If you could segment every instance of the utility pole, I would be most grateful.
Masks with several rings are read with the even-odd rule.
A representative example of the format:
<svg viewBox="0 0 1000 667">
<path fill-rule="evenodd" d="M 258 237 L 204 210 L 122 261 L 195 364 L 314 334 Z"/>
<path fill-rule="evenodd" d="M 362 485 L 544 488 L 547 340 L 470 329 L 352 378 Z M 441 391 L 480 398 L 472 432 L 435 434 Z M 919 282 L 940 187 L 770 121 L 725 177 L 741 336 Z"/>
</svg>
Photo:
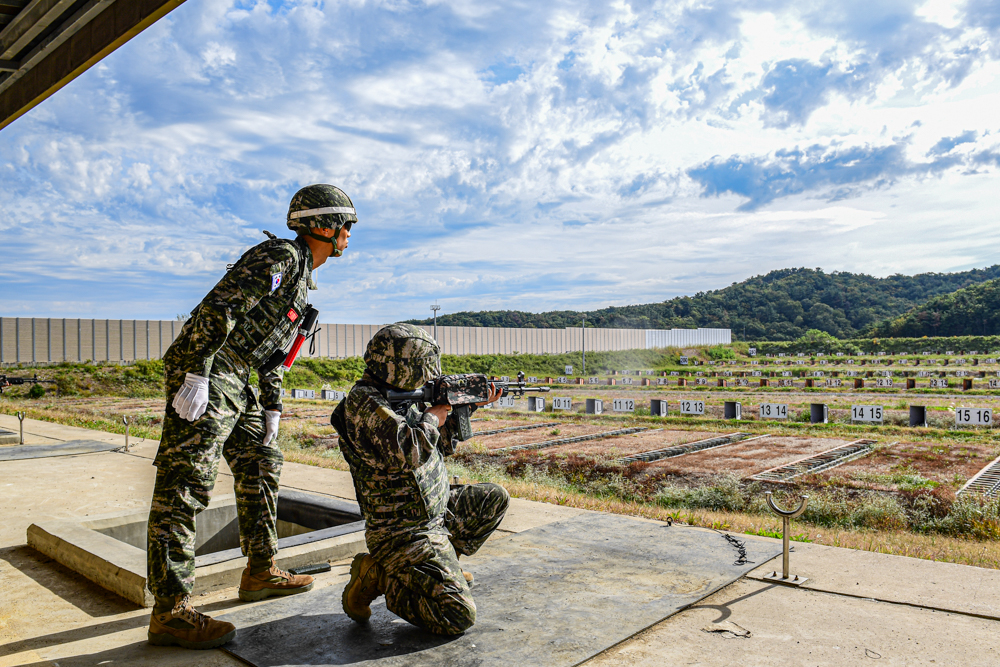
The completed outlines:
<svg viewBox="0 0 1000 667">
<path fill-rule="evenodd" d="M 585 337 L 586 317 L 584 313 L 583 317 L 582 328 L 582 367 L 583 365 L 582 372 L 585 377 L 586 374 L 586 352 Z"/>
<path fill-rule="evenodd" d="M 437 313 L 441 308 L 439 304 L 436 302 L 429 308 L 433 311 L 434 317 L 434 338 L 437 342 L 437 325 L 436 321 Z"/>
</svg>

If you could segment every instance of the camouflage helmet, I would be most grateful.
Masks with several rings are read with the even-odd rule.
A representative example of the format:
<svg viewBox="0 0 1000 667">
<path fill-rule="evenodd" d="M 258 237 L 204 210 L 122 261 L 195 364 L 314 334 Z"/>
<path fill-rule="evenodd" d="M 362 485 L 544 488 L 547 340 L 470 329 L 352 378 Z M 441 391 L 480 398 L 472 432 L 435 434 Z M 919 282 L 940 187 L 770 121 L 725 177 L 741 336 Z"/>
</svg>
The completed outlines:
<svg viewBox="0 0 1000 667">
<path fill-rule="evenodd" d="M 406 391 L 415 390 L 433 378 L 441 375 L 440 356 L 440 348 L 431 336 L 422 329 L 412 324 L 396 323 L 384 327 L 377 332 L 368 344 L 364 359 L 369 374 L 395 388 Z"/>
<path fill-rule="evenodd" d="M 336 240 L 342 227 L 347 225 L 349 230 L 351 225 L 357 222 L 356 211 L 350 198 L 340 189 L 332 185 L 314 184 L 300 189 L 293 197 L 290 203 L 287 218 L 287 227 L 298 234 L 309 236 L 315 239 L 334 244 L 333 256 L 339 256 L 343 253 L 336 249 Z M 314 233 L 312 229 L 334 229 L 334 235 L 330 238 Z"/>
</svg>

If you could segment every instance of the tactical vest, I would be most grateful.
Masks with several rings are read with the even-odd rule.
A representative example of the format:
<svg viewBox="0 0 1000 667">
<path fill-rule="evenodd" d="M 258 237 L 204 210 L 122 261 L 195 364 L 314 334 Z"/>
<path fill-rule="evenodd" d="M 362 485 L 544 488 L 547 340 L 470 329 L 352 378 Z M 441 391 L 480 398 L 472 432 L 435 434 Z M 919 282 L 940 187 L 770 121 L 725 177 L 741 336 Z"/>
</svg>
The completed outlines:
<svg viewBox="0 0 1000 667">
<path fill-rule="evenodd" d="M 358 503 L 365 519 L 367 531 L 379 531 L 426 527 L 436 520 L 442 520 L 446 511 L 450 490 L 448 475 L 441 452 L 436 447 L 427 461 L 414 470 L 393 472 L 369 466 L 355 454 L 356 445 L 347 435 L 345 408 L 346 399 L 339 403 L 330 419 L 341 438 L 341 451 L 350 466 Z"/>
<path fill-rule="evenodd" d="M 308 301 L 308 282 L 309 274 L 302 249 L 297 241 L 285 239 L 268 240 L 246 252 L 232 268 L 235 268 L 255 251 L 261 248 L 273 247 L 277 244 L 288 244 L 299 258 L 299 271 L 291 280 L 283 281 L 279 287 L 259 301 L 257 305 L 242 316 L 229 336 L 227 343 L 236 357 L 246 363 L 250 369 L 257 369 L 274 351 L 287 345 L 292 339 L 298 327 L 299 319 Z"/>
</svg>

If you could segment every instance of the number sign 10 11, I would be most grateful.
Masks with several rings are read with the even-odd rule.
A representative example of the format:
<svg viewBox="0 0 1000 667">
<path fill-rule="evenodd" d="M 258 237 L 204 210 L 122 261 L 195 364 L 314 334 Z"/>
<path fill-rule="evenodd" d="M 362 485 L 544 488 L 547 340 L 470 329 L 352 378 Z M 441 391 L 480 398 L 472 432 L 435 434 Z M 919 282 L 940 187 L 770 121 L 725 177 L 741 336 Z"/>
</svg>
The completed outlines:
<svg viewBox="0 0 1000 667">
<path fill-rule="evenodd" d="M 553 410 L 572 410 L 572 397 L 554 397 L 552 400 Z"/>
</svg>

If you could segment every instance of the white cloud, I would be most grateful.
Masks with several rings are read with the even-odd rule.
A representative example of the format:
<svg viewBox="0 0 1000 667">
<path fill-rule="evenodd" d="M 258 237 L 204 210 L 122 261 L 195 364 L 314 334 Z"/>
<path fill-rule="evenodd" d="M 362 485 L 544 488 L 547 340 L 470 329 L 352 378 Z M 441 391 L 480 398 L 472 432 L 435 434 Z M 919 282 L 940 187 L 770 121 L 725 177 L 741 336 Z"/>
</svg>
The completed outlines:
<svg viewBox="0 0 1000 667">
<path fill-rule="evenodd" d="M 971 157 L 996 148 L 999 71 L 986 28 L 964 26 L 955 4 L 818 3 L 729 7 L 705 4 L 405 2 L 282 3 L 207 0 L 186 3 L 0 135 L 0 230 L 21 258 L 16 278 L 26 288 L 0 302 L 10 312 L 62 315 L 75 294 L 82 309 L 97 315 L 170 317 L 191 308 L 241 250 L 262 239 L 260 228 L 280 232 L 290 194 L 306 182 L 337 182 L 353 197 L 361 215 L 348 255 L 324 269 L 318 302 L 339 321 L 379 322 L 422 315 L 426 300 L 438 298 L 451 310 L 493 308 L 545 309 L 648 302 L 724 285 L 767 270 L 801 265 L 876 273 L 958 269 L 992 263 L 994 162 Z M 844 183 L 836 173 L 807 181 L 824 185 L 786 188 L 751 212 L 736 211 L 747 200 L 730 181 L 709 199 L 687 171 L 717 158 L 772 168 L 777 154 L 820 146 L 839 150 L 900 145 L 904 159 L 920 164 L 939 141 L 971 131 L 977 138 L 953 149 L 965 162 L 928 174 L 877 173 Z M 864 74 L 864 85 L 826 78 L 796 79 L 796 86 L 827 86 L 803 102 L 794 86 L 766 100 L 762 82 L 777 62 L 807 62 L 818 72 Z M 775 125 L 767 105 L 781 103 L 802 122 Z M 57 228 L 63 242 L 55 247 L 38 225 Z M 777 169 L 764 180 L 789 178 Z M 138 297 L 120 299 L 123 287 Z"/>
</svg>

